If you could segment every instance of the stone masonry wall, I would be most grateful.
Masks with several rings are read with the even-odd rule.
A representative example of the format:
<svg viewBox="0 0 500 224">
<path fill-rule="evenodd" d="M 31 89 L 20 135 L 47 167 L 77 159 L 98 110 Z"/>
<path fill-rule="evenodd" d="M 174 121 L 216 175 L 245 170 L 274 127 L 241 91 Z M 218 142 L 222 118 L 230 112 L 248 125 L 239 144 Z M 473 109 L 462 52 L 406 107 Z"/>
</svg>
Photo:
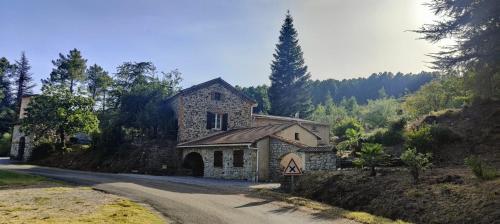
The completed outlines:
<svg viewBox="0 0 500 224">
<path fill-rule="evenodd" d="M 269 161 L 269 165 L 270 179 L 273 180 L 278 180 L 283 177 L 282 176 L 282 171 L 280 167 L 280 162 L 283 156 L 289 153 L 296 153 L 300 148 L 296 146 L 289 144 L 273 138 L 272 139 L 271 137 L 269 151 L 270 149 L 269 157 L 270 155 Z"/>
<path fill-rule="evenodd" d="M 332 151 L 330 152 L 306 152 L 305 155 L 305 168 L 306 172 L 309 171 L 328 170 L 332 170 L 336 169 L 336 157 L 335 153 Z"/>
<path fill-rule="evenodd" d="M 14 159 L 19 159 L 18 154 L 19 144 L 21 137 L 25 137 L 25 146 L 23 158 L 19 158 L 23 161 L 28 161 L 30 158 L 32 153 L 33 147 L 32 140 L 30 136 L 25 136 L 24 135 L 20 130 L 20 125 L 15 125 L 13 131 L 12 137 L 12 141 L 10 153 L 10 157 Z"/>
<path fill-rule="evenodd" d="M 212 178 L 233 179 L 241 179 L 250 181 L 254 180 L 256 173 L 256 149 L 250 149 L 247 147 L 207 147 L 205 148 L 183 148 L 183 159 L 187 155 L 192 152 L 197 152 L 202 156 L 204 164 L 204 177 Z M 244 160 L 243 167 L 233 167 L 233 150 L 244 150 Z M 214 151 L 222 151 L 223 155 L 223 167 L 214 167 Z"/>
<path fill-rule="evenodd" d="M 236 128 L 251 127 L 251 112 L 252 104 L 248 102 L 222 85 L 215 83 L 215 84 L 188 94 L 184 96 L 180 96 L 178 102 L 176 102 L 179 122 L 178 141 L 183 142 L 200 138 L 219 131 L 206 129 L 206 116 L 207 112 L 218 113 L 222 114 L 227 113 L 228 115 L 228 130 Z M 211 100 L 211 94 L 214 92 L 218 92 L 222 94 L 222 100 L 220 101 Z"/>
</svg>

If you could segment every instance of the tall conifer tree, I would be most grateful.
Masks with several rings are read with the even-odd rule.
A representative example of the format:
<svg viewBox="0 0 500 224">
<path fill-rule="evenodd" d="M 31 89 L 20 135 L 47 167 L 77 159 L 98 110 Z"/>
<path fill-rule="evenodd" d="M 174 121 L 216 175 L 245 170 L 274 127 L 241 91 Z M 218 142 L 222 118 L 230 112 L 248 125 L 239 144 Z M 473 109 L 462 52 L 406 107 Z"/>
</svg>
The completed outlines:
<svg viewBox="0 0 500 224">
<path fill-rule="evenodd" d="M 298 43 L 298 34 L 293 25 L 293 19 L 288 11 L 280 32 L 279 42 L 276 46 L 276 51 L 273 55 L 274 59 L 271 65 L 271 86 L 269 89 L 269 97 L 271 104 L 271 114 L 285 116 L 293 116 L 298 114 L 301 117 L 308 117 L 312 110 L 311 96 L 307 85 L 311 75 L 307 72 L 307 67 L 304 62 L 302 49 Z"/>
<path fill-rule="evenodd" d="M 32 94 L 32 90 L 34 86 L 33 81 L 32 75 L 30 72 L 31 66 L 29 65 L 29 61 L 26 56 L 24 52 L 22 52 L 20 60 L 15 63 L 13 72 L 13 76 L 16 87 L 16 112 L 19 112 L 22 97 L 28 94 Z"/>
<path fill-rule="evenodd" d="M 68 55 L 59 54 L 59 59 L 51 61 L 55 67 L 50 74 L 50 78 L 47 80 L 43 80 L 43 84 L 54 84 L 68 88 L 72 95 L 79 83 L 85 81 L 86 77 L 86 72 L 85 74 L 87 60 L 83 58 L 80 51 L 76 49 L 72 49 Z"/>
</svg>

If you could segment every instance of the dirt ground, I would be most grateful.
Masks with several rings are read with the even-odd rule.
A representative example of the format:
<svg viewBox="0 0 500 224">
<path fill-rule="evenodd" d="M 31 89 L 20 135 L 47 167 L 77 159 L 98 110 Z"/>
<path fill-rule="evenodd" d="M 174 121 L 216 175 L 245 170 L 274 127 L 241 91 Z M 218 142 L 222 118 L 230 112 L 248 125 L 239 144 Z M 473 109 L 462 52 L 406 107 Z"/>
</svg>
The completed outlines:
<svg viewBox="0 0 500 224">
<path fill-rule="evenodd" d="M 418 223 L 498 223 L 500 219 L 500 178 L 488 181 L 481 181 L 473 176 L 471 172 L 464 167 L 432 169 L 426 173 L 418 185 L 414 185 L 406 169 L 390 169 L 380 170 L 379 175 L 375 177 L 369 177 L 369 172 L 356 170 L 348 171 L 320 172 L 306 176 L 298 182 L 296 189 L 296 195 L 352 210 L 365 211 L 376 215 Z"/>
<path fill-rule="evenodd" d="M 4 224 L 11 223 L 104 223 L 166 223 L 159 215 L 152 212 L 143 206 L 117 196 L 93 190 L 88 187 L 69 186 L 64 184 L 47 181 L 42 181 L 35 184 L 24 186 L 0 186 L 0 223 Z"/>
</svg>

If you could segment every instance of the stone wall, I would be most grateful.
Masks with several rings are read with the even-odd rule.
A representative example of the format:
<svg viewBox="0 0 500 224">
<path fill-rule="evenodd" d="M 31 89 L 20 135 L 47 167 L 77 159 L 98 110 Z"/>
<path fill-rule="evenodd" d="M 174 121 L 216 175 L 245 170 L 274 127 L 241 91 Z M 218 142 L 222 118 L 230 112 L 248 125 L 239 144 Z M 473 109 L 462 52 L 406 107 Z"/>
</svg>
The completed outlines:
<svg viewBox="0 0 500 224">
<path fill-rule="evenodd" d="M 31 136 L 26 136 L 20 131 L 20 125 L 15 125 L 13 131 L 12 137 L 12 141 L 10 153 L 10 157 L 13 159 L 19 159 L 23 161 L 28 161 L 30 158 L 32 154 L 33 147 L 32 138 Z M 24 151 L 23 158 L 19 158 L 19 154 L 18 154 L 20 139 L 23 137 L 25 137 L 25 147 Z"/>
<path fill-rule="evenodd" d="M 273 180 L 278 180 L 283 177 L 282 176 L 282 171 L 280 167 L 280 163 L 283 156 L 289 153 L 296 153 L 300 148 L 294 145 L 286 143 L 277 139 L 273 138 L 270 139 L 269 158 L 269 165 L 270 179 Z"/>
<path fill-rule="evenodd" d="M 228 115 L 228 130 L 236 128 L 251 127 L 251 114 L 252 104 L 225 87 L 217 83 L 187 94 L 179 96 L 179 99 L 174 100 L 174 104 L 177 108 L 178 123 L 179 127 L 178 134 L 178 142 L 184 142 L 200 138 L 221 131 L 219 130 L 210 130 L 206 129 L 207 116 L 207 112 L 218 113 L 222 114 L 227 113 Z M 222 94 L 222 99 L 219 101 L 211 100 L 211 93 L 218 92 Z"/>
<path fill-rule="evenodd" d="M 336 169 L 336 157 L 335 152 L 331 151 L 327 152 L 306 152 L 305 155 L 305 168 L 306 172 L 309 171 L 328 170 L 332 170 Z"/>
<path fill-rule="evenodd" d="M 187 155 L 192 152 L 197 152 L 202 156 L 204 165 L 204 177 L 212 178 L 235 179 L 241 179 L 251 181 L 255 180 L 256 172 L 256 150 L 251 148 L 245 147 L 208 147 L 204 148 L 183 148 L 183 159 Z M 233 150 L 244 150 L 244 160 L 243 167 L 233 167 Z M 214 167 L 214 151 L 222 151 L 223 155 L 223 167 Z"/>
</svg>

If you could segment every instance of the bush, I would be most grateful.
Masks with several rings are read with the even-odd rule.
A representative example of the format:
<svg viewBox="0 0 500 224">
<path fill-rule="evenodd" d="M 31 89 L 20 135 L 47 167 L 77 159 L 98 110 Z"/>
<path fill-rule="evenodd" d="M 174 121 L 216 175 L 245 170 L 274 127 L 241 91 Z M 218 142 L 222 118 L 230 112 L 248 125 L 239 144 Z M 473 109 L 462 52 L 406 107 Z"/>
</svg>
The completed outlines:
<svg viewBox="0 0 500 224">
<path fill-rule="evenodd" d="M 358 153 L 359 157 L 354 162 L 356 166 L 362 167 L 367 166 L 371 168 L 371 176 L 375 176 L 376 175 L 375 171 L 375 167 L 381 165 L 385 162 L 386 158 L 386 156 L 384 152 L 383 147 L 381 144 L 368 143 L 364 143 L 362 146 L 361 152 Z"/>
<path fill-rule="evenodd" d="M 11 142 L 11 134 L 7 133 L 3 133 L 0 139 L 0 156 L 7 156 L 10 154 Z"/>
<path fill-rule="evenodd" d="M 419 177 L 422 172 L 432 165 L 431 161 L 432 155 L 431 153 L 417 153 L 417 150 L 413 148 L 409 148 L 400 157 L 403 162 L 409 167 L 410 173 L 413 177 L 414 183 L 418 183 Z"/>
<path fill-rule="evenodd" d="M 407 132 L 406 135 L 407 140 L 406 147 L 416 149 L 417 152 L 428 152 L 432 150 L 433 144 L 433 137 L 431 133 L 431 126 L 429 125 L 423 124 L 421 126 Z"/>
<path fill-rule="evenodd" d="M 488 165 L 483 161 L 476 156 L 471 156 L 465 159 L 465 164 L 471 169 L 475 176 L 481 179 L 482 180 L 489 180 L 493 179 L 497 176 L 497 172 L 494 167 L 492 167 Z"/>
<path fill-rule="evenodd" d="M 358 132 L 363 132 L 364 129 L 362 123 L 358 120 L 355 118 L 347 118 L 340 121 L 340 122 L 333 127 L 333 132 L 335 136 L 343 137 L 348 129 L 353 129 L 357 131 Z"/>
<path fill-rule="evenodd" d="M 404 142 L 405 141 L 405 137 L 402 131 L 394 131 L 390 129 L 389 130 L 385 129 L 377 129 L 372 135 L 368 137 L 368 141 L 370 142 L 377 143 L 387 146 L 391 146 L 399 144 Z"/>
<path fill-rule="evenodd" d="M 431 128 L 430 132 L 434 143 L 439 145 L 440 144 L 450 143 L 454 142 L 462 140 L 461 139 L 461 137 L 450 129 L 446 127 L 444 127 L 437 125 L 432 125 Z"/>
<path fill-rule="evenodd" d="M 55 145 L 51 143 L 45 142 L 47 143 L 41 143 L 34 147 L 33 150 L 32 155 L 30 159 L 35 161 L 38 160 L 46 158 L 53 153 L 57 151 Z"/>
</svg>

